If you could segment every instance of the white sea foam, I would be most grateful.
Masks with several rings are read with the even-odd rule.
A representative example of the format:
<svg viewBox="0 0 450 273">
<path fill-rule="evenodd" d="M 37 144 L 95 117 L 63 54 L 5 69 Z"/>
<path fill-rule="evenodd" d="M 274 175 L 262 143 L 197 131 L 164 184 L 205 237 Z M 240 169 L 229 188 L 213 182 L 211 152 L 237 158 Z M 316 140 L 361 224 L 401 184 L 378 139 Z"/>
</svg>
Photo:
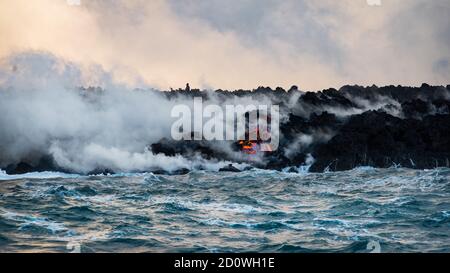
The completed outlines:
<svg viewBox="0 0 450 273">
<path fill-rule="evenodd" d="M 33 172 L 22 174 L 14 175 L 10 175 L 5 172 L 6 171 L 0 170 L 0 181 L 12 180 L 23 179 L 44 179 L 65 178 L 76 178 L 80 177 L 80 175 L 74 174 L 70 174 L 58 172 Z"/>
</svg>

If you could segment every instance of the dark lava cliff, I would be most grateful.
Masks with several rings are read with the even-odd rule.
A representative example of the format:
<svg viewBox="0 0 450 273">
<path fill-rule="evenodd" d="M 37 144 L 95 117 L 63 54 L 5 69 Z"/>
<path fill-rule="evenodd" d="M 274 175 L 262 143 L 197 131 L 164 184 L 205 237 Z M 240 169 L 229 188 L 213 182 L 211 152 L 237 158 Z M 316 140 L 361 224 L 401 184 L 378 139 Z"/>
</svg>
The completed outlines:
<svg viewBox="0 0 450 273">
<path fill-rule="evenodd" d="M 280 106 L 281 120 L 280 127 L 281 135 L 279 149 L 262 155 L 256 161 L 248 156 L 239 156 L 239 148 L 232 142 L 219 143 L 214 141 L 174 141 L 168 136 L 154 143 L 148 143 L 148 148 L 152 153 L 173 156 L 179 155 L 192 160 L 200 158 L 207 160 L 239 162 L 260 168 L 281 170 L 286 169 L 293 171 L 298 167 L 308 165 L 311 172 L 348 170 L 360 166 L 370 166 L 382 168 L 397 166 L 420 169 L 450 166 L 450 86 L 431 86 L 424 84 L 420 87 L 407 87 L 397 86 L 375 87 L 345 86 L 339 89 L 329 89 L 318 92 L 303 92 L 294 86 L 288 90 L 278 88 L 274 90 L 262 87 L 252 90 L 202 92 L 198 90 L 174 90 L 162 93 L 164 99 L 169 100 L 201 96 L 205 101 L 212 100 L 217 103 L 248 97 L 256 101 L 269 101 Z M 24 158 L 16 162 L 4 162 L 0 151 L 1 168 L 10 173 L 19 173 L 50 170 L 71 171 L 58 166 L 51 154 L 37 155 L 41 159 L 32 161 Z M 118 170 L 106 169 L 92 169 L 91 173 L 114 172 Z M 86 88 L 83 92 L 98 92 Z M 139 171 L 164 171 L 162 170 L 135 170 Z M 184 173 L 189 170 L 179 170 Z"/>
</svg>

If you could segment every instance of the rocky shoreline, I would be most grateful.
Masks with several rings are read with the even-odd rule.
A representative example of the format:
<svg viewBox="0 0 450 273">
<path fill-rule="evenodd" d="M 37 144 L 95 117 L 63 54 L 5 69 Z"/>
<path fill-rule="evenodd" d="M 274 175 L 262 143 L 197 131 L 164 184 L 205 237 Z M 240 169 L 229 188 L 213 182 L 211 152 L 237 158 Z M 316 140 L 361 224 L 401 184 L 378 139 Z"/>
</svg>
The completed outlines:
<svg viewBox="0 0 450 273">
<path fill-rule="evenodd" d="M 424 84 L 420 87 L 407 87 L 397 86 L 375 87 L 345 86 L 339 89 L 329 89 L 318 92 L 301 92 L 294 86 L 286 91 L 281 88 L 273 89 L 261 87 L 254 90 L 238 90 L 234 92 L 219 90 L 212 92 L 202 92 L 198 90 L 178 90 L 162 93 L 169 100 L 180 97 L 189 97 L 202 96 L 205 101 L 212 99 L 223 101 L 234 97 L 239 98 L 248 97 L 255 100 L 269 100 L 274 104 L 278 104 L 283 118 L 280 126 L 281 134 L 279 150 L 262 155 L 259 160 L 252 160 L 247 156 L 239 156 L 239 149 L 232 143 L 228 143 L 231 152 L 209 141 L 175 141 L 165 137 L 157 142 L 148 144 L 148 148 L 152 153 L 170 156 L 180 155 L 188 159 L 201 157 L 206 160 L 243 163 L 258 168 L 280 170 L 288 168 L 308 165 L 311 172 L 335 171 L 349 170 L 359 166 L 370 166 L 380 168 L 395 166 L 418 169 L 427 169 L 439 167 L 450 167 L 450 86 L 431 86 Z M 74 172 L 58 166 L 50 153 L 37 156 L 41 159 L 32 161 L 25 158 L 18 162 L 4 162 L 0 151 L 1 168 L 9 174 L 18 174 L 37 171 L 55 171 Z M 150 171 L 168 174 L 180 174 L 189 173 L 189 169 L 170 171 L 154 169 L 137 171 Z M 116 169 L 92 169 L 89 174 L 114 173 Z M 240 171 L 234 165 L 221 168 L 222 171 Z"/>
</svg>

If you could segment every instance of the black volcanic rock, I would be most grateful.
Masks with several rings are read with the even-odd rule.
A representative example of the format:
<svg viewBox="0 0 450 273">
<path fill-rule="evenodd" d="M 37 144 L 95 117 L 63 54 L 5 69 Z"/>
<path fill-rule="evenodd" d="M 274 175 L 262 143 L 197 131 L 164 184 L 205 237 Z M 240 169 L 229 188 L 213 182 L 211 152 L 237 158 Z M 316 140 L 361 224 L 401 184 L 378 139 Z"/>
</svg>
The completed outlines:
<svg viewBox="0 0 450 273">
<path fill-rule="evenodd" d="M 219 172 L 241 172 L 241 170 L 235 167 L 231 164 L 230 164 L 227 166 L 219 169 Z"/>
<path fill-rule="evenodd" d="M 320 146 L 314 151 L 313 155 L 316 160 L 310 170 L 314 172 L 321 172 L 328 168 L 333 171 L 349 170 L 358 166 L 370 166 L 384 168 L 396 165 L 418 169 L 441 167 L 447 167 L 450 155 L 450 115 L 427 116 L 422 121 L 410 119 L 403 119 L 397 118 L 383 112 L 370 111 L 350 118 L 348 122 L 342 127 L 338 134 L 328 142 Z"/>
<path fill-rule="evenodd" d="M 5 169 L 6 173 L 10 175 L 21 174 L 32 172 L 56 171 L 60 171 L 62 172 L 67 171 L 59 167 L 53 159 L 53 157 L 49 155 L 45 155 L 40 158 L 38 162 L 34 164 L 32 163 L 24 162 L 20 162 L 16 164 L 9 164 Z"/>
<path fill-rule="evenodd" d="M 311 114 L 309 121 L 310 126 L 316 128 L 322 128 L 327 127 L 332 128 L 336 128 L 340 125 L 341 121 L 336 117 L 336 115 L 328 113 L 329 112 L 325 111 L 320 114 L 316 114 L 316 113 Z"/>
<path fill-rule="evenodd" d="M 257 167 L 280 170 L 290 166 L 298 166 L 306 163 L 307 154 L 311 154 L 316 159 L 310 170 L 314 172 L 328 170 L 334 171 L 347 170 L 359 166 L 389 167 L 394 165 L 413 168 L 430 168 L 449 165 L 450 151 L 448 145 L 449 127 L 450 92 L 449 88 L 424 84 L 420 88 L 414 87 L 391 86 L 379 87 L 345 86 L 338 90 L 329 89 L 318 92 L 309 92 L 303 93 L 292 87 L 287 93 L 279 87 L 275 91 L 266 87 L 260 87 L 250 92 L 242 90 L 233 93 L 225 91 L 219 92 L 223 99 L 232 96 L 242 97 L 249 96 L 256 100 L 260 97 L 268 98 L 280 104 L 280 110 L 288 115 L 280 125 L 281 135 L 279 150 L 266 154 L 262 162 L 246 162 Z M 189 157 L 196 153 L 207 159 L 230 159 L 227 155 L 206 142 L 200 141 L 174 142 L 164 140 L 152 145 L 152 151 L 172 155 L 178 154 Z M 300 95 L 293 106 L 290 97 L 297 93 Z M 298 144 L 302 136 L 310 139 L 308 143 Z M 334 112 L 340 113 L 339 117 Z"/>
<path fill-rule="evenodd" d="M 174 171 L 168 171 L 161 169 L 157 169 L 151 170 L 151 173 L 158 175 L 184 175 L 190 173 L 190 170 L 186 168 L 182 168 Z"/>
<path fill-rule="evenodd" d="M 197 89 L 181 89 L 156 93 L 162 99 L 176 99 L 189 100 L 195 97 L 202 97 L 204 101 L 213 100 L 214 103 L 225 101 L 237 101 L 241 98 L 262 102 L 268 101 L 280 107 L 281 116 L 279 149 L 263 155 L 256 160 L 250 160 L 252 155 L 240 154 L 238 145 L 232 141 L 228 143 L 217 143 L 205 140 L 187 141 L 175 141 L 167 137 L 153 143 L 148 143 L 148 148 L 152 153 L 173 156 L 181 155 L 189 160 L 206 159 L 204 160 L 244 162 L 253 167 L 281 170 L 289 167 L 310 164 L 313 156 L 314 162 L 309 171 L 315 172 L 348 170 L 358 166 L 389 167 L 394 165 L 419 169 L 441 167 L 449 167 L 450 151 L 450 86 L 432 86 L 424 84 L 419 87 L 389 86 L 380 87 L 344 86 L 337 90 L 332 88 L 316 92 L 304 92 L 293 86 L 287 91 L 282 88 L 259 87 L 253 90 L 203 92 Z M 4 169 L 9 174 L 17 174 L 38 171 L 77 171 L 63 169 L 47 154 L 39 155 L 34 151 L 25 151 L 22 159 L 5 152 L 8 146 L 0 141 L 0 169 Z M 96 92 L 101 92 L 103 97 L 107 95 L 107 91 L 98 88 L 80 89 L 81 94 Z M 90 173 L 113 173 L 113 170 L 105 166 L 100 169 L 95 169 Z M 190 170 L 180 169 L 173 174 L 184 174 Z M 160 170 L 163 174 L 171 174 L 166 171 Z M 152 89 L 147 92 L 158 92 Z"/>
<path fill-rule="evenodd" d="M 405 101 L 402 105 L 403 112 L 406 118 L 420 118 L 424 115 L 425 115 L 431 111 L 430 106 L 431 108 L 430 104 L 420 99 L 410 101 L 406 102 Z"/>
<path fill-rule="evenodd" d="M 116 173 L 113 170 L 109 169 L 102 169 L 99 168 L 95 169 L 89 172 L 88 175 L 112 175 Z"/>
<path fill-rule="evenodd" d="M 190 170 L 186 168 L 181 168 L 183 169 L 176 170 L 170 173 L 172 175 L 184 175 L 190 173 Z"/>
<path fill-rule="evenodd" d="M 18 165 L 12 164 L 8 165 L 5 170 L 7 174 L 12 175 L 29 173 L 30 172 L 34 172 L 35 170 L 35 168 L 29 164 L 24 162 L 21 162 L 17 164 Z"/>
<path fill-rule="evenodd" d="M 228 159 L 226 154 L 218 150 L 214 150 L 214 144 L 211 142 L 203 140 L 201 141 L 187 140 L 177 141 L 164 138 L 160 141 L 156 143 L 150 144 L 150 150 L 155 154 L 163 154 L 167 156 L 183 155 L 188 156 L 194 156 L 199 155 L 206 159 Z"/>
</svg>

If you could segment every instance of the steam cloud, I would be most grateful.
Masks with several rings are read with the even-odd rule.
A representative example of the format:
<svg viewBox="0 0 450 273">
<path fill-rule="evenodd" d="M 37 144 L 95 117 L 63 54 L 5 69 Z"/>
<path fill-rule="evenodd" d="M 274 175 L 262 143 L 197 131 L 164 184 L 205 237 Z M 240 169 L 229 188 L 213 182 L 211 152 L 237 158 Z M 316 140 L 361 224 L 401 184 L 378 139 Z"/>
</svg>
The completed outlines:
<svg viewBox="0 0 450 273">
<path fill-rule="evenodd" d="M 116 80 L 113 76 L 97 66 L 83 67 L 48 53 L 28 51 L 0 61 L 0 169 L 23 162 L 36 167 L 45 156 L 51 157 L 56 166 L 72 172 L 85 173 L 107 170 L 114 172 L 148 171 L 161 169 L 170 172 L 186 169 L 206 169 L 217 170 L 233 161 L 239 163 L 241 168 L 251 165 L 277 169 L 288 166 L 312 165 L 315 148 L 332 140 L 349 118 L 363 115 L 375 110 L 403 119 L 413 118 L 420 119 L 425 115 L 448 114 L 447 100 L 449 96 L 448 87 L 431 87 L 424 85 L 409 92 L 401 92 L 401 88 L 389 87 L 384 88 L 370 87 L 361 92 L 362 87 L 344 87 L 339 91 L 332 89 L 317 93 L 303 92 L 293 87 L 289 92 L 261 87 L 255 92 L 232 92 L 206 90 L 202 92 L 163 92 L 153 89 L 132 89 Z M 233 142 L 221 141 L 203 142 L 199 150 L 196 143 L 175 142 L 169 138 L 173 120 L 170 114 L 172 107 L 181 103 L 192 107 L 192 96 L 203 96 L 205 104 L 227 105 L 280 105 L 281 141 L 280 149 L 270 156 L 259 154 L 250 158 L 234 148 Z M 95 83 L 97 87 L 85 87 L 87 83 Z M 160 149 L 153 149 L 153 144 L 161 144 Z M 170 148 L 175 148 L 179 152 L 171 153 Z"/>
<path fill-rule="evenodd" d="M 43 154 L 51 155 L 59 166 L 75 172 L 88 172 L 98 168 L 110 169 L 116 171 L 131 171 L 161 168 L 169 171 L 182 168 L 192 168 L 193 162 L 180 156 L 169 157 L 162 155 L 155 155 L 147 149 L 147 145 L 169 135 L 171 125 L 170 110 L 179 100 L 170 101 L 157 92 L 129 90 L 124 86 L 112 84 L 107 74 L 98 75 L 108 92 L 99 89 L 79 90 L 83 82 L 81 71 L 73 64 L 67 63 L 48 54 L 36 53 L 25 53 L 3 61 L 0 73 L 0 158 L 2 166 L 24 160 L 36 164 Z"/>
</svg>

